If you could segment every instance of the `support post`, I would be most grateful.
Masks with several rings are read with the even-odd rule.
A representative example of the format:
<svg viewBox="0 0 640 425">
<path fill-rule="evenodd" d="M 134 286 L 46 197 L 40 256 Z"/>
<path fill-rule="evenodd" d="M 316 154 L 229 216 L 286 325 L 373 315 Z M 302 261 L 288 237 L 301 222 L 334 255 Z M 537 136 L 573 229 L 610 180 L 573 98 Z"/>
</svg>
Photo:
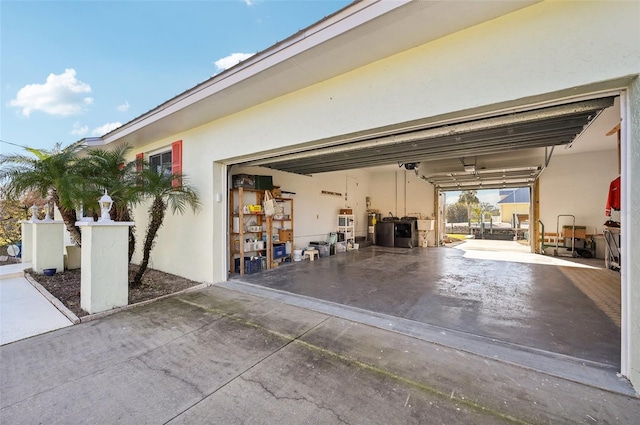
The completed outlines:
<svg viewBox="0 0 640 425">
<path fill-rule="evenodd" d="M 43 269 L 56 269 L 58 273 L 64 271 L 64 223 L 60 221 L 47 220 L 32 222 L 32 245 L 31 249 L 32 255 L 33 271 L 38 274 L 43 274 Z"/>
<path fill-rule="evenodd" d="M 82 233 L 81 272 L 81 308 L 91 314 L 128 305 L 128 231 L 133 222 L 88 222 L 84 221 L 75 223 L 80 227 Z"/>
<path fill-rule="evenodd" d="M 33 260 L 33 221 L 22 220 L 20 221 L 21 227 L 22 242 L 21 251 L 21 263 L 31 263 Z"/>
</svg>

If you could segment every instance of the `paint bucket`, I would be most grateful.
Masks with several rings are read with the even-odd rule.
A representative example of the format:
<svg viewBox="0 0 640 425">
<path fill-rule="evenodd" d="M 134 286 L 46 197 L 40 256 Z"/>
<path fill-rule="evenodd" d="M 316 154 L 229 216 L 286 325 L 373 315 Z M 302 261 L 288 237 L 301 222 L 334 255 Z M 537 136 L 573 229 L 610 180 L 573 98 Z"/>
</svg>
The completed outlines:
<svg viewBox="0 0 640 425">
<path fill-rule="evenodd" d="M 297 262 L 302 260 L 302 250 L 294 250 L 293 253 L 294 251 L 293 257 L 293 261 Z"/>
</svg>

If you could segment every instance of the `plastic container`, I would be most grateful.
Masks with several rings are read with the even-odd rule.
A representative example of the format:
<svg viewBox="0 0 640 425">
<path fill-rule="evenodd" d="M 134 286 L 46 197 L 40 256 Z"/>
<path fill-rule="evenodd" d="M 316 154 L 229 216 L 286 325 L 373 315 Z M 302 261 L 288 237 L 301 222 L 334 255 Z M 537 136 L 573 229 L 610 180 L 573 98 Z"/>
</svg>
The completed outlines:
<svg viewBox="0 0 640 425">
<path fill-rule="evenodd" d="M 328 243 L 323 241 L 317 241 L 315 242 L 310 242 L 310 246 L 318 251 L 321 258 L 330 256 L 330 248 Z"/>
<path fill-rule="evenodd" d="M 297 250 L 297 249 L 293 251 L 293 260 L 294 262 L 298 262 L 302 260 L 302 250 Z"/>
<path fill-rule="evenodd" d="M 273 247 L 273 258 L 276 259 L 281 258 L 286 256 L 286 248 L 284 242 L 283 244 L 275 245 Z"/>
<path fill-rule="evenodd" d="M 256 273 L 261 271 L 262 267 L 262 261 L 260 256 L 254 259 L 250 257 L 244 257 L 244 274 L 251 274 Z M 235 269 L 238 274 L 240 271 L 240 258 L 235 258 Z"/>
<path fill-rule="evenodd" d="M 54 276 L 56 273 L 57 269 L 55 268 L 46 268 L 48 269 L 43 269 L 43 274 L 46 276 Z"/>
</svg>

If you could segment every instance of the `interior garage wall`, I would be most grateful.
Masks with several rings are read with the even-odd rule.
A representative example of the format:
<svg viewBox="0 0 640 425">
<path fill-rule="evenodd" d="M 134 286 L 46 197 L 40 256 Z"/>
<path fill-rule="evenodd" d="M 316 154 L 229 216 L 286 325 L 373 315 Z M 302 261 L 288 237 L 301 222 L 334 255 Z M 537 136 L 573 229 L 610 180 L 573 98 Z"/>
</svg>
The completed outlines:
<svg viewBox="0 0 640 425">
<path fill-rule="evenodd" d="M 422 180 L 412 171 L 398 170 L 400 171 L 393 171 L 373 173 L 371 182 L 372 186 L 371 207 L 380 211 L 383 217 L 389 216 L 390 214 L 396 217 L 411 216 L 418 216 L 425 218 L 434 218 L 434 192 L 433 185 Z"/>
<path fill-rule="evenodd" d="M 294 248 L 302 248 L 306 246 L 312 241 L 325 241 L 328 233 L 337 231 L 337 216 L 341 208 L 349 207 L 353 209 L 356 221 L 356 236 L 366 236 L 366 197 L 370 196 L 370 173 L 360 170 L 326 173 L 309 176 L 298 175 L 260 167 L 246 167 L 236 166 L 231 168 L 231 174 L 269 175 L 273 177 L 273 183 L 284 191 L 296 193 L 293 195 L 283 194 L 283 197 L 291 197 L 294 201 Z M 357 186 L 354 202 L 350 206 L 345 197 L 347 190 L 347 179 L 355 180 Z M 335 193 L 340 195 L 323 194 L 322 191 Z"/>
<path fill-rule="evenodd" d="M 421 179 L 412 171 L 404 170 L 377 172 L 371 174 L 371 208 L 376 209 L 385 217 L 392 215 L 398 217 L 413 216 L 425 219 L 435 219 L 434 202 L 434 186 Z M 435 246 L 435 232 L 430 232 L 428 236 L 429 246 Z"/>
<path fill-rule="evenodd" d="M 605 151 L 591 152 L 553 156 L 549 165 L 540 176 L 540 220 L 545 224 L 545 233 L 555 233 L 557 225 L 557 216 L 567 214 L 575 216 L 577 226 L 587 226 L 587 234 L 602 234 L 603 223 L 609 219 L 605 216 L 605 209 L 610 182 L 618 176 L 618 157 L 617 150 L 607 150 Z M 571 225 L 571 218 L 562 217 L 559 225 Z"/>
</svg>

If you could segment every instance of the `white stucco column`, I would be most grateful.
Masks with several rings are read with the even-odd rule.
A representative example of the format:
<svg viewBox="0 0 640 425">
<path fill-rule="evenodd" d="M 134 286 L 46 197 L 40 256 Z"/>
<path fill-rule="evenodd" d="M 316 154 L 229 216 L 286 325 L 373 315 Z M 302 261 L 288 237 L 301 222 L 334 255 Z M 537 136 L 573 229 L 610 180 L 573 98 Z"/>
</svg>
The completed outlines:
<svg viewBox="0 0 640 425">
<path fill-rule="evenodd" d="M 127 305 L 128 301 L 128 235 L 129 227 L 134 225 L 134 222 L 90 222 L 82 221 L 75 224 L 80 227 L 82 235 L 81 270 L 81 308 L 91 314 Z"/>
<path fill-rule="evenodd" d="M 22 241 L 21 256 L 21 263 L 28 263 L 32 262 L 33 258 L 33 232 L 32 221 L 24 220 L 20 220 L 21 228 Z"/>
<path fill-rule="evenodd" d="M 624 160 L 622 166 L 623 208 L 623 214 L 621 218 L 623 234 L 622 247 L 622 274 L 623 278 L 622 297 L 622 373 L 627 376 L 633 385 L 636 392 L 640 392 L 640 264 L 637 260 L 638 251 L 640 247 L 640 77 L 637 77 L 629 88 L 627 108 L 628 120 L 623 116 L 622 130 L 625 141 Z"/>
<path fill-rule="evenodd" d="M 62 221 L 45 220 L 41 221 L 32 222 L 32 248 L 31 246 L 33 269 L 35 273 L 42 274 L 44 269 L 50 269 L 54 268 L 59 272 L 64 271 L 64 224 Z"/>
</svg>

